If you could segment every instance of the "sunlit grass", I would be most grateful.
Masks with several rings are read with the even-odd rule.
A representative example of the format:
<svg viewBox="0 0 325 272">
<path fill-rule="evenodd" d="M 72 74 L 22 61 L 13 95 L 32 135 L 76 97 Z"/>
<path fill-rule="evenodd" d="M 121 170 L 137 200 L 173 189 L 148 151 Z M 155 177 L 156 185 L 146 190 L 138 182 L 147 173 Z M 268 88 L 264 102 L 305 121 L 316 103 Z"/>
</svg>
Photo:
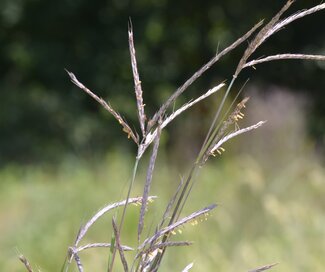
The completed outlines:
<svg viewBox="0 0 325 272">
<path fill-rule="evenodd" d="M 186 209 L 184 215 L 216 201 L 220 206 L 204 221 L 195 226 L 189 224 L 174 236 L 174 240 L 185 240 L 197 242 L 195 246 L 171 249 L 162 265 L 162 269 L 178 271 L 194 260 L 196 271 L 237 271 L 275 262 L 279 263 L 276 271 L 323 271 L 325 264 L 324 256 L 325 250 L 325 199 L 325 171 L 316 160 L 297 158 L 272 175 L 267 174 L 264 168 L 250 155 L 242 155 L 232 159 L 226 157 L 216 163 L 211 163 L 201 171 L 198 183 Z M 23 268 L 17 257 L 19 251 L 27 256 L 35 267 L 39 267 L 43 271 L 58 271 L 64 260 L 68 246 L 72 244 L 79 228 L 90 216 L 106 203 L 114 202 L 123 198 L 123 184 L 127 182 L 131 172 L 131 164 L 128 156 L 112 154 L 96 165 L 70 159 L 55 169 L 47 167 L 8 167 L 1 170 L 0 214 L 1 218 L 0 257 L 0 267 L 2 271 L 21 271 Z M 145 233 L 152 227 L 150 223 L 158 220 L 165 205 L 177 184 L 178 176 L 172 167 L 160 162 L 160 167 L 155 175 L 152 193 L 160 196 L 149 208 L 149 219 L 145 227 Z M 107 263 L 107 249 L 94 249 L 83 255 L 85 268 L 98 271 L 105 268 Z M 139 208 L 133 207 L 129 210 L 124 231 L 124 243 L 135 247 L 135 241 Z M 103 221 L 99 221 L 87 237 L 86 242 L 109 241 L 111 232 L 110 214 Z M 144 178 L 140 177 L 135 182 L 140 195 Z"/>
</svg>

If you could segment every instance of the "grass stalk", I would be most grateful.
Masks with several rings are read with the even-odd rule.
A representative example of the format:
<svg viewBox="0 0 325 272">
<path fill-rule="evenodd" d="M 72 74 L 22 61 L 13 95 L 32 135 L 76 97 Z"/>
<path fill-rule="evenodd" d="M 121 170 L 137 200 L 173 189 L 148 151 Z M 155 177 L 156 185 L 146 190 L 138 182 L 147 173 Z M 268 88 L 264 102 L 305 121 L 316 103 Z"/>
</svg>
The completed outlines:
<svg viewBox="0 0 325 272">
<path fill-rule="evenodd" d="M 133 261 L 130 271 L 139 272 L 153 272 L 158 270 L 167 248 L 171 246 L 180 246 L 189 245 L 189 242 L 176 242 L 170 241 L 171 234 L 174 230 L 207 213 L 217 206 L 214 204 L 192 213 L 188 216 L 181 218 L 182 212 L 197 180 L 198 170 L 207 160 L 210 156 L 220 152 L 224 143 L 239 135 L 256 129 L 265 123 L 265 120 L 243 128 L 239 128 L 237 121 L 243 117 L 241 111 L 248 99 L 244 98 L 237 106 L 233 107 L 241 90 L 236 95 L 229 109 L 221 116 L 224 111 L 224 107 L 236 80 L 243 69 L 267 62 L 278 60 L 295 59 L 325 61 L 325 56 L 298 54 L 279 54 L 258 59 L 249 60 L 256 50 L 271 36 L 279 31 L 285 26 L 298 19 L 318 11 L 325 9 L 325 4 L 321 4 L 306 10 L 298 12 L 283 19 L 280 19 L 293 3 L 293 0 L 288 0 L 278 12 L 262 28 L 263 20 L 254 26 L 245 34 L 219 53 L 218 52 L 205 64 L 199 69 L 165 101 L 148 122 L 145 115 L 142 88 L 137 66 L 132 25 L 130 20 L 128 29 L 129 39 L 129 47 L 137 106 L 137 114 L 142 136 L 137 135 L 120 115 L 109 104 L 99 97 L 78 81 L 74 74 L 68 71 L 67 72 L 72 82 L 103 106 L 122 125 L 123 129 L 139 148 L 135 161 L 125 201 L 120 202 L 107 206 L 99 211 L 80 230 L 74 245 L 70 249 L 69 263 L 74 259 L 80 272 L 84 270 L 78 253 L 83 250 L 96 247 L 109 247 L 111 252 L 108 264 L 108 272 L 113 272 L 116 254 L 118 250 L 124 271 L 129 271 L 129 266 L 123 252 L 133 248 L 121 244 L 122 231 L 125 221 L 127 206 L 133 202 L 141 202 L 141 206 L 138 225 L 136 256 Z M 159 147 L 160 135 L 165 127 L 186 110 L 220 90 L 225 84 L 221 83 L 197 98 L 190 101 L 171 113 L 166 112 L 180 95 L 222 57 L 229 53 L 249 38 L 254 32 L 257 32 L 239 60 L 231 80 L 214 115 L 202 145 L 184 181 L 182 180 L 175 193 L 171 197 L 160 222 L 152 235 L 141 241 L 143 231 L 148 200 L 152 198 L 149 194 L 153 178 L 154 169 Z M 113 230 L 111 243 L 95 243 L 79 246 L 79 243 L 93 224 L 108 211 L 119 206 L 124 206 L 119 224 L 112 220 Z M 153 147 L 147 171 L 146 180 L 144 184 L 142 197 L 136 198 L 131 198 L 140 160 L 145 152 L 153 142 Z M 251 270 L 257 272 L 272 268 L 274 264 Z M 187 271 L 192 267 L 191 263 L 182 271 Z"/>
<path fill-rule="evenodd" d="M 128 190 L 124 207 L 123 208 L 122 214 L 119 226 L 118 232 L 121 234 L 124 223 L 126 212 L 131 193 L 134 183 L 136 176 L 137 171 L 140 158 L 136 157 L 132 175 L 132 176 Z M 111 260 L 108 267 L 108 272 L 111 272 L 113 268 L 115 259 L 116 252 L 116 248 L 115 247 L 112 253 Z"/>
</svg>

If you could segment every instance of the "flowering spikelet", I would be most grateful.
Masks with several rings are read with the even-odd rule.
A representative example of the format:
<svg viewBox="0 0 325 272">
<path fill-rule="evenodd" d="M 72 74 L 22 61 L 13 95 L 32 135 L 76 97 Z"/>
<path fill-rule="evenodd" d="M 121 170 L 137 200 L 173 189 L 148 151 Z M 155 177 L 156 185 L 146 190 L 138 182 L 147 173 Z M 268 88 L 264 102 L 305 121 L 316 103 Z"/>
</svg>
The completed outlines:
<svg viewBox="0 0 325 272">
<path fill-rule="evenodd" d="M 233 111 L 228 117 L 225 121 L 223 121 L 222 125 L 213 141 L 212 141 L 203 158 L 202 163 L 205 163 L 210 156 L 216 156 L 217 154 L 221 155 L 225 150 L 224 148 L 220 146 L 217 148 L 215 148 L 217 142 L 224 137 L 228 129 L 231 125 L 235 124 L 235 131 L 239 129 L 239 127 L 237 123 L 238 121 L 243 119 L 244 115 L 241 111 L 246 107 L 246 104 L 249 99 L 249 97 L 245 97 L 241 102 L 239 102 Z"/>
</svg>

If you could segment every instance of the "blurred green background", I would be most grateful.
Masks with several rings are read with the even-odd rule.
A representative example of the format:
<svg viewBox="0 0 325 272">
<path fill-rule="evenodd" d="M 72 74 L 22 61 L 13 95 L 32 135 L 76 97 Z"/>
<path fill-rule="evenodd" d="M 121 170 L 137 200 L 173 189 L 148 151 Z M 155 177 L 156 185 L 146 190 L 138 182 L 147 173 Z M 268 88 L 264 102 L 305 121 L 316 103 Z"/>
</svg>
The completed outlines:
<svg viewBox="0 0 325 272">
<path fill-rule="evenodd" d="M 139 70 L 142 81 L 147 115 L 151 116 L 169 95 L 213 55 L 239 37 L 262 18 L 269 18 L 283 5 L 283 1 L 232 0 L 228 1 L 115 0 L 105 1 L 67 0 L 51 1 L 29 0 L 1 0 L 0 5 L 0 192 L 0 268 L 4 271 L 20 271 L 24 269 L 17 258 L 20 252 L 26 255 L 35 267 L 45 271 L 58 271 L 64 260 L 67 248 L 73 242 L 80 225 L 104 204 L 122 199 L 130 177 L 135 149 L 114 119 L 98 105 L 70 82 L 63 68 L 73 71 L 82 83 L 109 102 L 138 130 L 127 36 L 127 23 L 130 16 L 133 23 Z M 193 247 L 172 249 L 163 265 L 163 270 L 179 271 L 190 262 L 195 261 L 194 271 L 246 271 L 260 265 L 277 262 L 276 271 L 324 271 L 325 237 L 325 178 L 324 167 L 325 123 L 324 64 L 315 62 L 288 61 L 259 65 L 256 71 L 247 70 L 240 77 L 234 90 L 238 90 L 247 78 L 251 79 L 244 92 L 251 96 L 244 123 L 249 124 L 259 120 L 269 120 L 264 127 L 225 146 L 227 152 L 208 163 L 201 171 L 186 214 L 217 201 L 219 205 L 206 222 L 185 228 L 175 239 L 196 241 Z M 152 204 L 146 230 L 157 221 L 165 205 L 177 186 L 179 176 L 184 174 L 204 136 L 217 100 L 213 98 L 195 107 L 164 131 L 152 192 L 160 197 Z M 280 32 L 255 53 L 255 57 L 279 53 L 296 53 L 325 54 L 324 11 L 296 22 Z M 244 49 L 243 45 L 213 67 L 188 90 L 176 103 L 181 104 L 202 93 L 223 80 L 230 79 Z M 105 270 L 106 250 L 98 249 L 83 255 L 88 272 Z M 111 231 L 109 215 L 87 238 L 87 242 L 109 241 Z M 131 208 L 128 216 L 125 241 L 135 241 L 138 208 Z M 141 164 L 134 195 L 140 195 L 146 168 L 145 161 Z M 318 1 L 300 0 L 288 12 L 317 5 Z"/>
</svg>

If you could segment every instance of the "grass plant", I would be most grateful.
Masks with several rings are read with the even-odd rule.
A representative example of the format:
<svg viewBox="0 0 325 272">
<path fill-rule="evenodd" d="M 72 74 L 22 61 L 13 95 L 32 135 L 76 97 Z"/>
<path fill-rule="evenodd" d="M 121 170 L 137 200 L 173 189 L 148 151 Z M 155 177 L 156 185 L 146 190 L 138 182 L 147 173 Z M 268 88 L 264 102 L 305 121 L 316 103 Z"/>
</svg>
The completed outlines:
<svg viewBox="0 0 325 272">
<path fill-rule="evenodd" d="M 248 101 L 246 97 L 239 101 L 235 99 L 229 109 L 225 109 L 225 103 L 230 93 L 235 91 L 233 87 L 243 70 L 263 63 L 277 60 L 292 59 L 312 60 L 325 61 L 325 56 L 286 53 L 259 58 L 254 57 L 255 51 L 266 42 L 268 38 L 282 30 L 291 23 L 306 16 L 325 9 L 325 4 L 320 4 L 311 8 L 284 17 L 285 13 L 295 1 L 289 0 L 269 22 L 260 21 L 246 33 L 222 51 L 215 54 L 209 62 L 205 64 L 199 69 L 165 101 L 152 117 L 146 116 L 142 87 L 137 65 L 137 60 L 131 21 L 128 30 L 129 46 L 134 83 L 135 97 L 140 133 L 135 130 L 113 107 L 80 82 L 74 74 L 67 70 L 68 75 L 74 84 L 94 99 L 110 113 L 120 124 L 123 130 L 137 147 L 134 164 L 125 199 L 108 205 L 102 208 L 81 227 L 73 244 L 69 247 L 66 260 L 61 271 L 70 271 L 73 262 L 79 272 L 85 271 L 83 259 L 86 253 L 97 248 L 109 248 L 109 251 L 103 251 L 107 258 L 106 272 L 120 270 L 127 271 L 157 271 L 162 267 L 167 251 L 190 245 L 193 243 L 186 240 L 175 240 L 173 234 L 181 231 L 186 226 L 204 220 L 218 205 L 204 203 L 203 207 L 184 216 L 185 208 L 190 198 L 199 192 L 193 188 L 200 181 L 199 173 L 209 159 L 220 155 L 225 151 L 224 144 L 233 138 L 244 133 L 254 130 L 263 125 L 266 121 L 260 121 L 246 127 L 241 127 L 240 121 L 244 116 L 243 111 Z M 222 98 L 220 104 L 215 113 L 209 129 L 198 153 L 188 172 L 180 179 L 178 188 L 171 196 L 165 208 L 160 210 L 161 214 L 157 223 L 149 228 L 144 227 L 149 223 L 145 221 L 150 208 L 149 203 L 157 197 L 150 194 L 151 191 L 161 136 L 166 126 L 170 124 L 174 119 L 194 105 L 215 94 L 220 94 Z M 177 98 L 183 94 L 193 83 L 224 56 L 229 54 L 239 46 L 248 41 L 248 45 L 240 58 L 228 85 L 226 79 L 196 98 L 177 109 L 172 107 Z M 96 222 L 102 220 L 108 213 L 112 213 L 110 241 L 88 242 L 85 238 Z M 125 239 L 126 223 L 131 204 L 136 204 L 141 207 L 137 219 L 137 227 L 135 243 L 131 244 Z M 151 152 L 144 181 L 138 179 L 138 168 L 145 154 L 149 152 L 151 146 Z M 255 268 L 249 271 L 262 271 L 270 269 L 276 265 L 272 263 Z M 29 272 L 34 271 L 31 265 L 23 255 L 19 257 Z M 140 197 L 134 197 L 136 182 L 141 183 L 142 193 Z M 188 271 L 192 268 L 193 264 L 184 263 L 184 271 Z M 134 253 L 128 256 L 128 250 Z"/>
</svg>

